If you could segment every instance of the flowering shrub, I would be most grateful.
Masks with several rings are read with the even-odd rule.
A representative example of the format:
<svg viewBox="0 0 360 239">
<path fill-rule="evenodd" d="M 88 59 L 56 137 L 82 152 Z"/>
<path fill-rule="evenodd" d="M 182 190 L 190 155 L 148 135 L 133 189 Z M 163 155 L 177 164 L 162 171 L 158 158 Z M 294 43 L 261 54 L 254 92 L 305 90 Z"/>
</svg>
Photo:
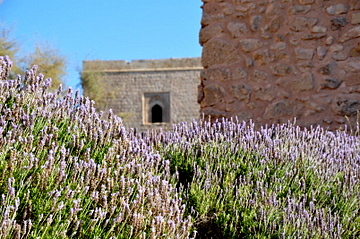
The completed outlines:
<svg viewBox="0 0 360 239">
<path fill-rule="evenodd" d="M 218 121 L 213 123 L 203 120 L 175 125 L 172 131 L 154 131 L 138 134 L 125 130 L 120 119 L 109 111 L 107 116 L 94 110 L 93 102 L 70 89 L 63 94 L 61 88 L 53 94 L 47 90 L 51 82 L 42 75 L 36 76 L 36 66 L 28 71 L 25 77 L 14 80 L 7 79 L 12 62 L 7 58 L 0 58 L 0 238 L 188 238 L 192 236 L 199 238 L 360 238 L 360 137 L 342 132 L 329 132 L 320 127 L 302 130 L 293 123 L 255 129 L 254 124 L 227 120 Z"/>
<path fill-rule="evenodd" d="M 28 71 L 24 79 L 6 80 L 12 63 L 8 58 L 0 57 L 0 178 L 0 238 L 188 238 L 191 225 L 190 218 L 184 218 L 184 204 L 170 183 L 169 162 L 152 153 L 147 145 L 138 140 L 131 140 L 127 137 L 120 118 L 110 112 L 106 120 L 103 115 L 96 112 L 91 101 L 69 90 L 62 97 L 60 88 L 55 94 L 47 91 L 51 79 L 44 79 L 43 75 L 36 76 L 36 66 Z"/>
<path fill-rule="evenodd" d="M 360 137 L 347 135 L 343 132 L 329 132 L 320 127 L 302 130 L 292 123 L 262 128 L 258 131 L 254 130 L 254 124 L 241 123 L 231 120 L 225 120 L 212 123 L 202 120 L 189 123 L 183 123 L 175 126 L 173 132 L 153 132 L 142 136 L 146 142 L 159 150 L 161 156 L 170 161 L 170 169 L 175 178 L 174 182 L 182 189 L 182 196 L 187 202 L 187 213 L 195 219 L 195 227 L 200 238 L 360 238 Z"/>
</svg>

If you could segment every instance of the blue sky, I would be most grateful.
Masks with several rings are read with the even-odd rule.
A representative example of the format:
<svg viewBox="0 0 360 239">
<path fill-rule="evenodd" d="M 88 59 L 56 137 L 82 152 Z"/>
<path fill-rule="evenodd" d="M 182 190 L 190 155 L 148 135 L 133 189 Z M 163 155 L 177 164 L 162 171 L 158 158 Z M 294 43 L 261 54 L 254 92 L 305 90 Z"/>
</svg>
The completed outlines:
<svg viewBox="0 0 360 239">
<path fill-rule="evenodd" d="M 0 23 L 13 29 L 11 37 L 19 41 L 22 55 L 31 52 L 37 44 L 44 44 L 56 49 L 66 57 L 68 63 L 66 81 L 67 85 L 77 89 L 80 82 L 78 73 L 81 69 L 83 60 L 122 60 L 175 58 L 184 57 L 199 57 L 201 53 L 198 37 L 202 12 L 200 7 L 203 3 L 199 0 L 100 0 L 12 0 L 0 0 Z"/>
</svg>

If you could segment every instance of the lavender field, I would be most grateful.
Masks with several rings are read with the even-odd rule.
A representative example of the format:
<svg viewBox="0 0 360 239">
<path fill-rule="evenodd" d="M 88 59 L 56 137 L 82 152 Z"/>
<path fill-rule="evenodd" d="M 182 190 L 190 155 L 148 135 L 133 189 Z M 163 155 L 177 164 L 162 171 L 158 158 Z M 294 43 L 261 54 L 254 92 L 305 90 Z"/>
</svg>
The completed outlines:
<svg viewBox="0 0 360 239">
<path fill-rule="evenodd" d="M 33 68 L 17 79 L 7 79 L 12 62 L 6 56 L 0 58 L 0 238 L 192 238 L 360 238 L 360 138 L 357 133 L 329 132 L 322 128 L 300 129 L 294 122 L 283 125 L 270 126 L 255 130 L 255 124 L 228 119 L 212 123 L 205 119 L 175 125 L 172 131 L 155 131 L 135 134 L 131 129 L 125 129 L 120 118 L 110 112 L 104 113 L 95 111 L 94 102 L 69 89 L 64 93 L 61 88 L 56 92 L 50 92 L 48 88 L 51 82 Z"/>
</svg>

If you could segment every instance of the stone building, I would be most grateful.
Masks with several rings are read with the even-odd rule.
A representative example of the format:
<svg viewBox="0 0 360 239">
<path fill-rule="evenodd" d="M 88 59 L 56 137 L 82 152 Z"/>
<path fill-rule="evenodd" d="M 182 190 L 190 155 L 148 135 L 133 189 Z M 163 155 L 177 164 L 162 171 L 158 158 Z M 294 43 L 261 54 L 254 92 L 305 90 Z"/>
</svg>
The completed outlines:
<svg viewBox="0 0 360 239">
<path fill-rule="evenodd" d="M 355 121 L 357 113 L 360 109 L 360 1 L 356 0 L 203 0 L 203 14 L 201 22 L 200 42 L 203 47 L 202 62 L 204 69 L 201 74 L 201 85 L 199 89 L 199 102 L 201 106 L 201 112 L 214 118 L 236 116 L 242 120 L 252 119 L 257 124 L 269 124 L 283 122 L 297 118 L 297 123 L 302 126 L 321 125 L 330 129 L 336 129 L 346 124 L 347 120 L 344 116 L 348 116 L 350 120 Z"/>
<path fill-rule="evenodd" d="M 202 68 L 200 58 L 184 58 L 172 59 L 150 60 L 135 60 L 130 62 L 122 61 L 84 61 L 83 65 L 82 82 L 84 95 L 94 99 L 96 103 L 96 107 L 100 110 L 112 109 L 115 114 L 122 116 L 125 127 L 130 128 L 136 128 L 136 132 L 159 128 L 169 129 L 173 124 L 198 119 L 200 114 L 200 108 L 197 102 L 198 92 L 197 87 L 200 81 L 200 72 Z"/>
</svg>

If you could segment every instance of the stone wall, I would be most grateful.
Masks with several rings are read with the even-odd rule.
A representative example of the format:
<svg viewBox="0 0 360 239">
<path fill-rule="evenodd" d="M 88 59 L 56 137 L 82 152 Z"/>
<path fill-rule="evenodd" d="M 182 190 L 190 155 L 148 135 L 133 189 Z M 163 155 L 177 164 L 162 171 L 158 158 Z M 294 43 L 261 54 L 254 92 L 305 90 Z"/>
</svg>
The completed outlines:
<svg viewBox="0 0 360 239">
<path fill-rule="evenodd" d="M 354 0 L 203 0 L 203 14 L 201 22 L 200 42 L 203 47 L 202 62 L 204 69 L 201 74 L 201 82 L 198 101 L 201 105 L 201 112 L 214 118 L 236 116 L 242 120 L 252 119 L 256 123 L 263 124 L 280 123 L 297 118 L 297 123 L 302 126 L 321 125 L 333 130 L 343 126 L 347 121 L 344 116 L 348 116 L 352 120 L 356 120 L 356 115 L 360 107 L 360 0 Z"/>
<path fill-rule="evenodd" d="M 96 73 L 96 81 L 87 82 L 83 80 L 84 96 L 91 96 L 93 92 L 98 92 L 94 97 L 104 104 L 96 104 L 96 107 L 101 110 L 113 109 L 114 113 L 122 117 L 124 124 L 127 128 L 136 128 L 137 132 L 158 128 L 169 129 L 176 123 L 189 121 L 199 118 L 200 107 L 197 103 L 197 86 L 200 81 L 200 72 L 202 68 L 200 58 L 181 58 L 173 59 L 150 60 L 135 60 L 130 62 L 122 61 L 83 61 L 83 73 Z M 150 122 L 149 111 L 152 107 L 151 102 L 155 100 L 159 102 L 165 115 L 163 116 L 164 122 L 160 123 L 156 123 Z M 100 87 L 102 90 L 98 91 Z"/>
</svg>

